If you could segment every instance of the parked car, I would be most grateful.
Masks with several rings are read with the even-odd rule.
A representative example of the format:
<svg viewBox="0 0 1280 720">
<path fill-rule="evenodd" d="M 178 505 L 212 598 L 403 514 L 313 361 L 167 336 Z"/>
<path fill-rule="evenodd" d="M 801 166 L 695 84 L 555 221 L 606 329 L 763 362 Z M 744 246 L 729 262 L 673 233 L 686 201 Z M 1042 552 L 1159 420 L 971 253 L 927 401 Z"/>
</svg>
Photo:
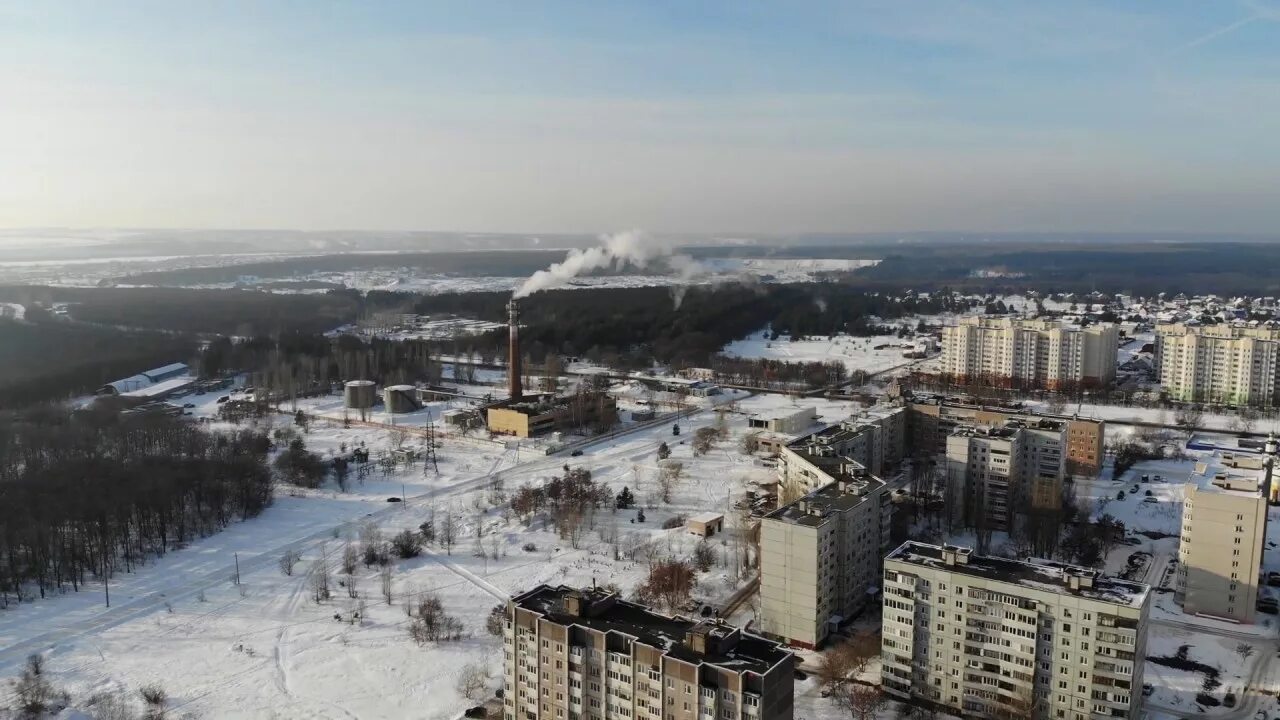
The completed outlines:
<svg viewBox="0 0 1280 720">
<path fill-rule="evenodd" d="M 398 503 L 402 502 L 402 498 L 395 496 L 391 496 L 393 497 L 388 497 L 386 501 L 390 503 Z"/>
<path fill-rule="evenodd" d="M 1154 687 L 1149 683 L 1144 683 L 1142 689 L 1142 697 L 1149 697 L 1153 693 Z"/>
<path fill-rule="evenodd" d="M 1265 598 L 1259 598 L 1256 604 L 1257 611 L 1269 614 L 1280 614 L 1280 603 L 1274 598 Z"/>
<path fill-rule="evenodd" d="M 186 403 L 183 405 L 184 409 L 193 409 L 196 407 L 194 403 Z"/>
<path fill-rule="evenodd" d="M 583 451 L 580 449 L 576 449 L 571 452 L 571 456 L 574 457 L 578 457 L 583 455 Z"/>
<path fill-rule="evenodd" d="M 1154 497 L 1144 497 L 1142 502 L 1149 504 L 1154 504 L 1159 501 Z"/>
<path fill-rule="evenodd" d="M 217 399 L 216 403 L 218 404 L 222 404 L 227 402 L 230 400 L 230 396 L 222 396 Z"/>
</svg>

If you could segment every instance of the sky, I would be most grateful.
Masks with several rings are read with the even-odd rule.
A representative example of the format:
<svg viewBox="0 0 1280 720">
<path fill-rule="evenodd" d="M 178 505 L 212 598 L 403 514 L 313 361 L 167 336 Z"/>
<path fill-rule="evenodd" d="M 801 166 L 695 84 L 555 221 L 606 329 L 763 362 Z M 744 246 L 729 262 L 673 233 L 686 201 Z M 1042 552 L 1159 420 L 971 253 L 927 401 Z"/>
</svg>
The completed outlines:
<svg viewBox="0 0 1280 720">
<path fill-rule="evenodd" d="M 937 231 L 1151 231 L 1269 233 L 1280 231 L 1280 0 L 1002 1 L 887 0 L 856 2 L 671 1 L 248 2 L 0 0 L 0 227 L 274 228 L 589 233 L 636 227 L 656 232 L 761 233 Z"/>
</svg>

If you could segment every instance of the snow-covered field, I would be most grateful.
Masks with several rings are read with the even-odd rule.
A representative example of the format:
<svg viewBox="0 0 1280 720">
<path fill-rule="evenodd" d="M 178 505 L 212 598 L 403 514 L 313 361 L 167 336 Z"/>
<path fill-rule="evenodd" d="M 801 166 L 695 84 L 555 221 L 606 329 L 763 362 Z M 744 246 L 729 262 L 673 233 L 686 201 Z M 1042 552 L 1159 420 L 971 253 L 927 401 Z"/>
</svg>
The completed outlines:
<svg viewBox="0 0 1280 720">
<path fill-rule="evenodd" d="M 155 682 L 168 692 L 172 714 L 205 717 L 336 718 L 455 718 L 472 703 L 454 687 L 463 666 L 475 662 L 489 669 L 491 690 L 500 686 L 500 639 L 485 634 L 484 621 L 490 609 L 510 595 L 543 583 L 579 585 L 613 583 L 629 593 L 641 581 L 649 554 L 687 556 L 697 540 L 681 527 L 664 531 L 664 520 L 703 511 L 726 512 L 726 532 L 711 542 L 718 561 L 698 577 L 697 600 L 720 602 L 744 581 L 732 560 L 735 537 L 732 506 L 748 487 L 773 480 L 773 471 L 738 450 L 748 414 L 796 401 L 771 396 L 742 400 L 737 411 L 727 413 L 729 435 L 704 456 L 694 457 L 688 441 L 696 427 L 713 423 L 713 412 L 702 411 L 680 421 L 680 436 L 664 423 L 588 447 L 581 457 L 544 456 L 481 440 L 444 438 L 439 451 L 439 473 L 415 466 L 353 480 L 349 492 L 280 490 L 276 503 L 259 518 L 245 521 L 112 580 L 110 609 L 103 608 L 103 586 L 14 606 L 0 614 L 0 672 L 13 674 L 28 653 L 46 651 L 50 678 L 80 704 L 93 693 L 125 692 L 137 706 L 137 688 Z M 577 543 L 558 537 L 542 518 L 526 525 L 493 495 L 495 479 L 508 494 L 524 483 L 538 484 L 559 473 L 565 463 L 586 468 L 615 493 L 628 485 L 646 511 L 645 523 L 636 523 L 636 510 L 601 511 Z M 377 568 L 358 567 L 350 577 L 337 570 L 344 546 L 366 526 L 376 526 L 385 538 L 449 514 L 460 527 L 452 554 L 434 544 L 419 558 L 394 561 L 392 602 L 383 600 Z M 416 646 L 407 635 L 406 603 L 429 592 L 439 596 L 447 612 L 463 621 L 468 636 L 459 642 Z M 340 421 L 315 420 L 303 438 L 310 448 L 322 454 L 363 443 L 376 455 L 391 446 L 391 432 L 367 427 L 344 428 Z M 658 497 L 656 449 L 665 440 L 684 471 L 667 504 Z M 307 575 L 322 564 L 333 572 L 335 597 L 316 603 Z M 283 575 L 278 559 L 290 547 L 303 557 L 293 575 Z M 820 401 L 819 413 L 833 418 L 853 408 L 849 404 Z M 813 717 L 833 717 L 825 701 L 815 702 Z M 408 503 L 388 503 L 385 498 L 400 495 L 402 482 Z M 293 426 L 288 414 L 274 417 L 276 427 Z M 354 583 L 360 599 L 347 597 L 347 583 Z M 363 606 L 362 618 L 352 622 L 352 613 Z M 238 560 L 240 586 L 232 583 Z"/>
<path fill-rule="evenodd" d="M 905 351 L 902 345 L 910 342 L 894 335 L 859 337 L 840 335 L 834 336 L 814 337 L 793 341 L 788 336 L 781 336 L 774 340 L 769 339 L 770 332 L 766 329 L 726 345 L 722 352 L 727 356 L 745 358 L 766 358 L 799 362 L 842 362 L 850 372 L 861 370 L 872 374 L 907 365 L 913 362 L 902 355 Z"/>
</svg>

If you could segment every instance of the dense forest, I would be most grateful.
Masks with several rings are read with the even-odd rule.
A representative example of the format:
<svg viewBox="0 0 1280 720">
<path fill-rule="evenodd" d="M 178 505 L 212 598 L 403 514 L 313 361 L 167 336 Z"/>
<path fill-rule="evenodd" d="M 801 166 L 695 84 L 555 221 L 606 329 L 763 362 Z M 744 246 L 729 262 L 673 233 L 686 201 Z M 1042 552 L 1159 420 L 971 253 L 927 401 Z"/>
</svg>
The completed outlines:
<svg viewBox="0 0 1280 720">
<path fill-rule="evenodd" d="M 1280 295 L 1280 279 L 1270 270 L 1280 263 L 1280 245 L 1259 243 L 1116 243 L 1036 243 L 980 245 L 934 245 L 896 248 L 884 256 L 879 264 L 853 272 L 857 282 L 931 289 L 946 287 L 973 292 L 1020 292 L 1030 289 L 1045 292 L 1121 292 L 1151 296 L 1159 293 Z"/>
<path fill-rule="evenodd" d="M 209 433 L 190 423 L 150 415 L 122 421 L 114 412 L 71 412 L 61 409 L 42 409 L 0 418 L 0 604 L 65 588 L 77 590 L 88 580 L 107 578 L 118 570 L 127 571 L 157 555 L 224 528 L 234 520 L 257 516 L 272 500 L 271 473 L 266 462 L 270 442 L 264 435 L 247 432 Z"/>
<path fill-rule="evenodd" d="M 164 333 L 127 331 L 48 320 L 23 323 L 0 319 L 0 409 L 20 407 L 35 402 L 89 393 L 108 382 L 168 363 L 188 361 L 196 355 L 196 344 L 188 338 Z M 38 319 L 41 315 L 33 310 L 28 312 L 29 318 Z"/>
<path fill-rule="evenodd" d="M 260 383 L 302 394 L 312 387 L 356 376 L 386 382 L 436 381 L 440 378 L 439 355 L 475 355 L 490 362 L 506 360 L 505 330 L 450 341 L 400 343 L 324 337 L 322 333 L 379 312 L 414 312 L 506 321 L 506 292 L 424 296 L 406 293 L 337 291 L 305 295 L 229 290 L 2 287 L 0 300 L 26 304 L 28 322 L 0 321 L 0 408 L 91 392 L 102 384 L 155 366 L 199 357 L 196 366 L 206 377 L 232 370 L 272 375 Z M 842 284 L 696 286 L 686 289 L 679 305 L 670 287 L 558 289 L 536 294 L 522 301 L 523 352 L 538 365 L 550 354 L 576 356 L 636 369 L 658 361 L 680 365 L 707 365 L 727 343 L 769 326 L 774 332 L 799 337 L 844 332 L 861 335 L 895 331 L 904 316 L 964 309 L 971 302 L 940 295 L 930 299 L 867 292 Z M 65 302 L 71 319 L 54 316 L 42 308 Z M 809 369 L 775 374 L 793 379 L 813 373 Z"/>
</svg>

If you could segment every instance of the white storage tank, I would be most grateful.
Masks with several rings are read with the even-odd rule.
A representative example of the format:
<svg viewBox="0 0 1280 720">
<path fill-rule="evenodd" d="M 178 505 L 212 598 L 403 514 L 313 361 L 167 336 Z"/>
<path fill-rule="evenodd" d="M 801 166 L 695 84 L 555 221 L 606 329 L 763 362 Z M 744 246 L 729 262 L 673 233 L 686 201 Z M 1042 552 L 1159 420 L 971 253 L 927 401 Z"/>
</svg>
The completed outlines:
<svg viewBox="0 0 1280 720">
<path fill-rule="evenodd" d="M 395 385 L 385 387 L 383 391 L 384 408 L 388 413 L 399 414 L 417 411 L 421 406 L 417 398 L 417 392 L 415 387 L 411 385 Z"/>
<path fill-rule="evenodd" d="M 368 380 L 353 380 L 345 383 L 344 388 L 344 404 L 347 409 L 370 409 L 374 407 L 377 397 L 375 382 Z"/>
</svg>

